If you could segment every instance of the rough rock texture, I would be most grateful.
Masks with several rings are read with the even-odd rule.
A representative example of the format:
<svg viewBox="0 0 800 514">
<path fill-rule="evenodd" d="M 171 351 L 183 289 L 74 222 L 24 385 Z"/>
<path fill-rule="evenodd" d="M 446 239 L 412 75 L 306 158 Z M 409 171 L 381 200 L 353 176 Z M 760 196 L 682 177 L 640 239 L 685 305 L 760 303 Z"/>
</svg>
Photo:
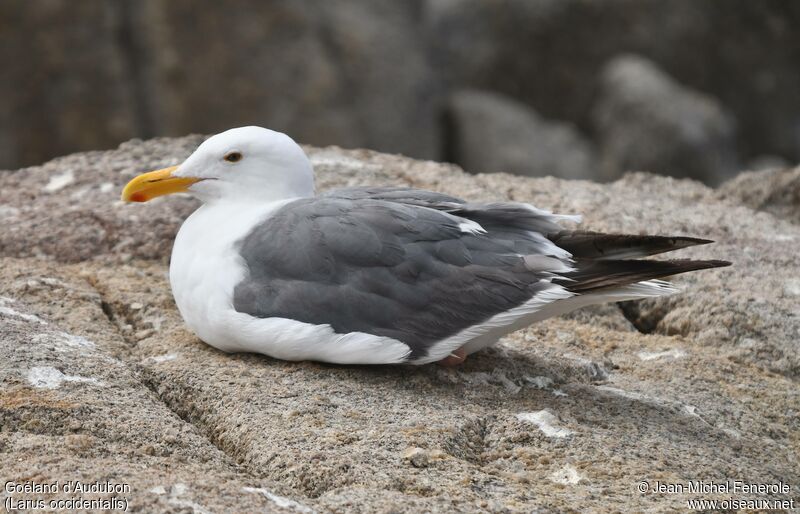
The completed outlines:
<svg viewBox="0 0 800 514">
<path fill-rule="evenodd" d="M 741 173 L 733 179 L 725 183 L 718 189 L 717 196 L 720 198 L 743 204 L 755 210 L 768 212 L 779 218 L 785 219 L 800 224 L 800 167 L 789 169 L 774 169 Z"/>
<path fill-rule="evenodd" d="M 462 90 L 454 93 L 449 102 L 447 114 L 448 123 L 446 128 L 447 146 L 446 157 L 470 172 L 504 172 L 528 176 L 552 176 L 569 179 L 590 179 L 596 176 L 591 145 L 569 124 L 542 119 L 534 110 L 519 102 L 500 94 L 475 90 Z"/>
<path fill-rule="evenodd" d="M 33 275 L 36 264 L 2 259 L 4 289 L 16 296 L 25 296 L 41 306 L 37 313 L 47 316 L 46 322 L 22 302 L 0 295 L 0 355 L 4 364 L 0 370 L 0 457 L 2 461 L 1 481 L 23 484 L 27 481 L 42 483 L 75 481 L 127 484 L 132 492 L 120 494 L 4 494 L 19 502 L 25 499 L 128 498 L 132 505 L 150 512 L 179 510 L 201 505 L 212 511 L 225 512 L 228 497 L 236 497 L 241 511 L 276 507 L 275 503 L 262 495 L 243 492 L 243 486 L 268 487 L 270 491 L 280 491 L 280 485 L 256 479 L 238 469 L 233 459 L 210 442 L 200 428 L 184 421 L 163 402 L 143 372 L 142 363 L 130 351 L 115 324 L 104 315 L 102 298 L 90 284 L 91 276 L 73 268 L 74 277 L 62 277 L 66 270 L 45 266 Z M 71 309 L 72 322 L 63 316 Z M 151 366 L 160 360 L 151 358 Z"/>
<path fill-rule="evenodd" d="M 687 177 L 714 184 L 736 172 L 733 118 L 714 99 L 682 87 L 661 71 L 650 61 L 634 56 L 623 56 L 613 60 L 604 69 L 602 75 L 602 90 L 594 112 L 596 129 L 600 139 L 602 176 L 607 179 L 618 178 L 625 170 L 646 170 L 679 177 Z"/>
<path fill-rule="evenodd" d="M 318 172 L 320 189 L 357 184 L 399 184 L 436 189 L 475 200 L 514 199 L 562 212 L 581 212 L 589 229 L 689 234 L 718 240 L 716 245 L 684 250 L 681 256 L 729 258 L 736 266 L 675 278 L 686 292 L 651 304 L 606 306 L 543 322 L 504 339 L 498 347 L 472 357 L 459 369 L 345 366 L 280 362 L 262 356 L 224 354 L 201 343 L 183 327 L 166 283 L 166 264 L 173 233 L 195 202 L 186 198 L 165 198 L 143 205 L 123 205 L 117 200 L 120 188 L 134 173 L 181 161 L 202 138 L 128 142 L 116 151 L 78 154 L 0 176 L 0 355 L 0 481 L 104 480 L 130 484 L 129 505 L 144 511 L 203 512 L 274 510 L 332 512 L 397 512 L 403 510 L 439 512 L 623 511 L 684 511 L 689 494 L 638 493 L 640 481 L 738 480 L 792 484 L 789 496 L 798 499 L 800 438 L 798 275 L 798 225 L 717 197 L 717 192 L 695 182 L 635 173 L 609 185 L 549 178 L 522 178 L 501 174 L 469 175 L 452 166 L 363 151 L 308 148 Z M 27 500 L 37 495 L 2 492 L 0 496 Z"/>
</svg>

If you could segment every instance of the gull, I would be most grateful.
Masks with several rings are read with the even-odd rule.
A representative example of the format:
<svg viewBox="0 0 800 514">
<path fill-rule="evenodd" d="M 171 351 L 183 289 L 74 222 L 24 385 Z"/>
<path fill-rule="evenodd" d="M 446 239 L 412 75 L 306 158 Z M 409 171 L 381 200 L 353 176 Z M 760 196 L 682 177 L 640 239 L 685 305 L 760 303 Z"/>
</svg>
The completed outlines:
<svg viewBox="0 0 800 514">
<path fill-rule="evenodd" d="M 143 174 L 128 182 L 121 195 L 124 201 L 141 202 L 172 193 L 187 192 L 203 202 L 181 225 L 174 243 L 169 271 L 172 293 L 184 322 L 203 342 L 226 352 L 253 352 L 289 361 L 310 360 L 343 364 L 460 364 L 468 355 L 496 343 L 502 336 L 547 318 L 592 304 L 653 297 L 675 293 L 677 289 L 660 278 L 679 273 L 730 265 L 718 260 L 646 260 L 642 257 L 713 241 L 691 237 L 611 234 L 565 229 L 562 223 L 579 222 L 581 217 L 555 214 L 521 202 L 476 203 L 433 191 L 396 187 L 356 187 L 315 194 L 313 166 L 300 146 L 283 133 L 252 126 L 231 129 L 207 139 L 180 165 Z"/>
</svg>

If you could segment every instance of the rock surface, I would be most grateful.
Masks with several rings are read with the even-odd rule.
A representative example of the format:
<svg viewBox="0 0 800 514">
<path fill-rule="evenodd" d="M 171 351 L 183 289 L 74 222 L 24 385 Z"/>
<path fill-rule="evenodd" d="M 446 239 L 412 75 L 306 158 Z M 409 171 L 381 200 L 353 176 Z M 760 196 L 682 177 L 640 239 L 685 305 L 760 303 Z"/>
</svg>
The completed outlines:
<svg viewBox="0 0 800 514">
<path fill-rule="evenodd" d="M 722 199 L 727 199 L 735 203 L 741 203 L 755 210 L 768 212 L 779 218 L 786 219 L 795 223 L 800 223 L 800 167 L 785 169 L 773 169 L 758 171 L 744 172 L 724 184 L 719 188 L 717 196 Z"/>
<path fill-rule="evenodd" d="M 735 129 L 732 116 L 714 99 L 683 87 L 656 67 L 652 62 L 637 56 L 624 56 L 612 60 L 603 70 L 601 91 L 594 113 L 595 126 L 600 140 L 601 177 L 613 180 L 628 170 L 646 170 L 678 177 L 689 177 L 708 183 L 717 184 L 734 173 L 736 169 L 734 137 Z"/>
<path fill-rule="evenodd" d="M 524 104 L 499 94 L 476 90 L 462 90 L 454 93 L 449 101 L 446 137 L 448 141 L 446 157 L 470 172 L 504 172 L 527 176 L 552 176 L 568 179 L 591 179 L 596 176 L 591 145 L 570 124 L 546 120 Z"/>
<path fill-rule="evenodd" d="M 724 258 L 735 262 L 734 267 L 677 277 L 686 292 L 657 302 L 622 309 L 609 305 L 546 321 L 512 335 L 458 369 L 345 366 L 283 362 L 256 355 L 224 354 L 207 346 L 186 331 L 172 301 L 166 277 L 167 256 L 178 224 L 197 205 L 189 198 L 165 198 L 142 205 L 124 205 L 117 200 L 121 186 L 135 173 L 182 161 L 202 139 L 195 137 L 128 142 L 115 151 L 78 154 L 0 176 L 0 354 L 5 364 L 0 370 L 0 480 L 20 483 L 77 480 L 128 483 L 130 508 L 168 512 L 276 511 L 301 512 L 502 512 L 616 510 L 683 511 L 690 494 L 638 493 L 640 481 L 739 480 L 792 485 L 790 495 L 798 503 L 800 438 L 800 351 L 798 225 L 755 210 L 698 183 L 637 173 L 608 184 L 503 175 L 468 175 L 456 167 L 364 151 L 308 148 L 318 173 L 319 189 L 360 184 L 399 184 L 434 189 L 476 200 L 514 199 L 561 212 L 584 213 L 587 229 L 688 234 L 718 240 L 716 245 L 683 250 L 679 256 Z M 30 499 L 38 495 L 2 491 L 3 498 Z"/>
</svg>

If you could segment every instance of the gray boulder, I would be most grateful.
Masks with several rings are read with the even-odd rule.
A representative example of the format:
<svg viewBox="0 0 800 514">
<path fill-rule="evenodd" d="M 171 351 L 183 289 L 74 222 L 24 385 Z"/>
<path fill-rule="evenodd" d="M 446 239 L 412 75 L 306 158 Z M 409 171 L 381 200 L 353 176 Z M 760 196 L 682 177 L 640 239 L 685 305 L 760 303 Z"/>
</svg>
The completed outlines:
<svg viewBox="0 0 800 514">
<path fill-rule="evenodd" d="M 797 65 L 798 33 L 790 28 L 800 22 L 800 5 L 794 2 L 739 0 L 721 2 L 714 0 L 608 0 L 601 2 L 589 0 L 427 0 L 426 18 L 438 43 L 433 47 L 439 67 L 453 85 L 498 91 L 529 104 L 545 117 L 573 121 L 587 133 L 591 127 L 591 109 L 597 96 L 600 71 L 609 60 L 623 53 L 636 53 L 654 61 L 672 77 L 691 88 L 713 95 L 732 111 L 739 123 L 739 147 L 742 158 L 771 153 L 797 161 L 800 155 L 800 69 Z"/>
<path fill-rule="evenodd" d="M 137 29 L 142 36 L 143 76 L 150 77 L 144 86 L 144 95 L 154 103 L 146 106 L 152 114 L 157 134 L 177 135 L 195 131 L 218 132 L 231 126 L 254 124 L 279 129 L 307 143 L 366 147 L 430 158 L 438 157 L 440 145 L 436 114 L 441 105 L 441 88 L 428 60 L 424 37 L 414 2 L 336 0 L 322 3 L 307 0 L 271 3 L 250 0 L 234 8 L 213 2 L 201 9 L 192 1 L 165 2 L 148 0 L 138 8 Z"/>
<path fill-rule="evenodd" d="M 731 259 L 734 267 L 675 277 L 684 293 L 625 312 L 611 305 L 566 318 L 551 319 L 506 337 L 496 348 L 471 357 L 462 368 L 338 366 L 278 361 L 257 355 L 224 354 L 200 342 L 186 330 L 171 297 L 166 274 L 172 235 L 195 203 L 187 198 L 163 198 L 140 206 L 119 203 L 119 189 L 134 173 L 182 161 L 202 139 L 197 137 L 130 142 L 113 151 L 71 155 L 40 166 L 0 175 L 0 360 L 0 454 L 4 481 L 109 481 L 128 484 L 131 511 L 458 512 L 605 511 L 685 511 L 689 493 L 638 492 L 639 485 L 730 478 L 756 483 L 800 483 L 795 450 L 800 431 L 798 282 L 800 227 L 717 196 L 715 191 L 696 182 L 638 173 L 608 184 L 495 174 L 472 176 L 454 166 L 358 150 L 308 148 L 318 174 L 320 190 L 358 184 L 394 184 L 434 189 L 476 200 L 515 199 L 560 212 L 586 214 L 586 229 L 687 234 L 718 240 L 716 245 L 682 250 L 677 257 Z M 18 500 L 44 496 L 4 491 L 0 495 Z"/>
<path fill-rule="evenodd" d="M 138 2 L 11 1 L 1 5 L 0 58 L 4 71 L 0 79 L 0 169 L 29 165 L 67 153 L 95 148 L 111 148 L 132 137 L 221 131 L 232 126 L 255 124 L 283 130 L 308 143 L 367 147 L 426 158 L 438 158 L 441 146 L 438 123 L 443 97 L 440 81 L 429 62 L 427 45 L 416 2 L 334 0 L 327 2 L 301 0 L 290 2 L 242 1 L 235 6 L 214 2 L 142 0 Z"/>
<path fill-rule="evenodd" d="M 3 71 L 0 78 L 0 170 L 38 163 L 58 155 L 96 148 L 111 148 L 139 133 L 133 85 L 125 54 L 117 39 L 123 26 L 120 8 L 126 2 L 73 2 L 66 0 L 39 2 L 13 0 L 0 3 L 0 61 Z"/>
<path fill-rule="evenodd" d="M 448 158 L 470 172 L 504 172 L 528 176 L 554 176 L 567 179 L 591 179 L 596 177 L 591 145 L 569 124 L 544 119 L 528 106 L 505 96 L 485 91 L 463 90 L 453 93 L 448 106 L 446 134 Z"/>
<path fill-rule="evenodd" d="M 719 183 L 737 170 L 734 140 L 735 127 L 732 116 L 714 99 L 681 86 L 660 70 L 650 61 L 634 56 L 624 56 L 613 60 L 605 68 L 602 74 L 602 90 L 594 111 L 594 122 L 600 148 L 602 176 L 607 179 L 613 179 L 630 170 L 645 170 L 673 176 L 693 178 L 711 184 Z"/>
</svg>

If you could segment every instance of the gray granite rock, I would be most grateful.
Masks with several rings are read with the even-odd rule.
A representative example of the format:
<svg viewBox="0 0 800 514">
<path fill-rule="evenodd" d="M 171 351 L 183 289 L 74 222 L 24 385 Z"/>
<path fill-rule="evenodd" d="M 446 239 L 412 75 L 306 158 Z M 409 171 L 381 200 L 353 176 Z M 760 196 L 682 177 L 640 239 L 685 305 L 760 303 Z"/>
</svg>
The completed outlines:
<svg viewBox="0 0 800 514">
<path fill-rule="evenodd" d="M 580 135 L 574 126 L 566 123 L 543 119 L 538 113 L 524 104 L 500 94 L 476 90 L 463 90 L 453 93 L 448 105 L 446 134 L 448 158 L 470 172 L 503 172 L 527 176 L 552 176 L 568 179 L 591 179 L 596 177 L 591 144 Z"/>
<path fill-rule="evenodd" d="M 788 220 L 800 224 L 800 167 L 794 168 L 775 168 L 758 171 L 743 172 L 721 185 L 717 193 L 717 198 L 743 204 L 755 210 L 768 212 L 779 218 Z"/>
<path fill-rule="evenodd" d="M 3 289 L 14 296 L 30 298 L 38 308 L 6 296 L 0 296 L 0 393 L 0 476 L 4 505 L 16 511 L 28 511 L 23 502 L 79 499 L 114 501 L 116 506 L 128 505 L 132 510 L 159 512 L 222 512 L 228 510 L 231 497 L 236 499 L 237 510 L 293 512 L 292 508 L 281 508 L 274 498 L 290 500 L 278 494 L 290 488 L 248 474 L 230 457 L 209 441 L 202 428 L 186 422 L 168 408 L 148 383 L 141 363 L 103 311 L 103 299 L 76 268 L 71 274 L 38 261 L 38 272 L 30 273 L 37 264 L 3 259 Z M 63 490 L 70 481 L 105 484 L 110 483 L 121 490 L 80 493 Z M 57 490 L 40 493 L 17 492 L 7 484 L 26 485 L 59 483 Z M 247 487 L 260 488 L 276 497 L 246 492 Z M 154 366 L 162 361 L 157 357 L 146 362 Z M 106 509 L 84 507 L 81 511 Z"/>
<path fill-rule="evenodd" d="M 680 177 L 688 177 L 712 184 L 717 184 L 737 171 L 734 140 L 735 128 L 732 116 L 713 98 L 683 87 L 649 61 L 637 56 L 622 56 L 611 61 L 604 69 L 602 75 L 602 90 L 594 111 L 594 120 L 600 149 L 601 173 L 604 178 L 611 179 L 621 176 L 625 171 L 644 170 Z"/>
<path fill-rule="evenodd" d="M 689 234 L 718 240 L 716 245 L 680 251 L 680 256 L 728 258 L 735 267 L 677 277 L 685 293 L 626 312 L 612 306 L 546 321 L 505 338 L 498 347 L 472 357 L 459 369 L 349 366 L 283 362 L 256 355 L 224 354 L 202 343 L 186 330 L 173 304 L 166 277 L 166 260 L 174 230 L 195 204 L 187 198 L 169 198 L 138 206 L 117 203 L 118 191 L 132 173 L 181 161 L 201 138 L 128 142 L 116 151 L 74 155 L 0 176 L 0 297 L 0 353 L 5 364 L 0 370 L 0 477 L 4 480 L 111 480 L 130 484 L 129 505 L 142 511 L 209 512 L 287 509 L 297 512 L 494 512 L 643 510 L 684 511 L 689 494 L 639 493 L 640 481 L 737 480 L 790 484 L 797 503 L 800 414 L 798 343 L 798 226 L 717 196 L 717 192 L 699 183 L 638 173 L 609 184 L 503 175 L 468 175 L 456 167 L 363 151 L 308 148 L 318 173 L 320 189 L 357 184 L 398 184 L 435 189 L 475 200 L 510 198 L 562 212 L 582 212 L 589 229 Z"/>
</svg>

